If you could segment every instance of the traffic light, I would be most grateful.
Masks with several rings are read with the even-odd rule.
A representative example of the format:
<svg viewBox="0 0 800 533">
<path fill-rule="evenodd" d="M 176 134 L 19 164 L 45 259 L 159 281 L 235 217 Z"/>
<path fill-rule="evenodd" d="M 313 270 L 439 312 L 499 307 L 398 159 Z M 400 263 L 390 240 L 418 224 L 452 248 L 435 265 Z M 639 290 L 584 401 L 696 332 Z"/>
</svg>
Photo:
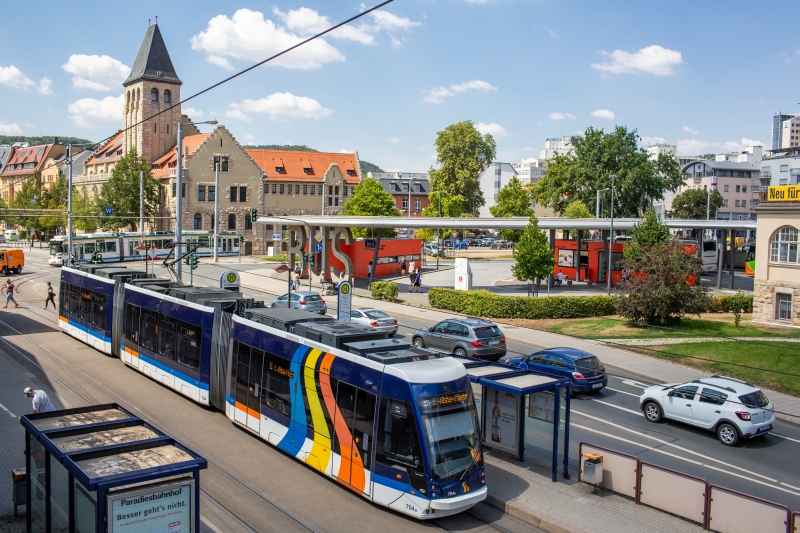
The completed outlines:
<svg viewBox="0 0 800 533">
<path fill-rule="evenodd" d="M 188 254 L 187 256 L 183 258 L 183 263 L 187 265 L 191 264 L 190 263 L 190 257 Z"/>
<path fill-rule="evenodd" d="M 198 266 L 198 259 L 196 255 L 192 255 L 191 258 L 191 267 L 193 270 L 197 268 Z"/>
<path fill-rule="evenodd" d="M 315 265 L 315 259 L 314 254 L 308 254 L 309 256 L 309 262 L 311 267 L 314 267 Z"/>
<path fill-rule="evenodd" d="M 256 208 L 252 208 L 251 211 L 251 220 L 252 222 L 256 222 L 258 217 Z"/>
</svg>

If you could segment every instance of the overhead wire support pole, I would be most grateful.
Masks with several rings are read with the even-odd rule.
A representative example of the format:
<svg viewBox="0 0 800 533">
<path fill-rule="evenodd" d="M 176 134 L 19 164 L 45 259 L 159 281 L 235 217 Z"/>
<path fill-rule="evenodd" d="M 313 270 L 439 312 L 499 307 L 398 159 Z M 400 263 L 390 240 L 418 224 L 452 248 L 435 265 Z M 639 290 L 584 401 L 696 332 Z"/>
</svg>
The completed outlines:
<svg viewBox="0 0 800 533">
<path fill-rule="evenodd" d="M 614 211 L 615 175 L 611 175 L 611 189 L 610 212 L 610 223 L 608 257 L 607 277 L 608 295 L 611 295 L 612 283 L 612 267 L 613 245 L 614 239 L 613 235 Z"/>
<path fill-rule="evenodd" d="M 72 181 L 72 144 L 68 144 L 68 180 L 67 184 L 68 188 L 68 199 L 67 222 L 67 252 L 66 256 L 67 260 L 67 266 L 72 266 L 71 257 L 72 259 L 72 237 L 73 233 L 72 214 L 73 207 L 72 188 L 73 190 Z"/>
</svg>

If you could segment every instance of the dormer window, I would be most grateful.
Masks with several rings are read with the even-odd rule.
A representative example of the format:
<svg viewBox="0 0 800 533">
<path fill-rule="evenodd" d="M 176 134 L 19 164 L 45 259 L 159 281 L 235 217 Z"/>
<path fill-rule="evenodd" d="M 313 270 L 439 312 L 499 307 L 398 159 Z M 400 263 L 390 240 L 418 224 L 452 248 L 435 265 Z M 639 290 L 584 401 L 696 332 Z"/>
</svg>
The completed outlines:
<svg viewBox="0 0 800 533">
<path fill-rule="evenodd" d="M 355 170 L 347 170 L 347 175 L 350 176 L 355 176 L 356 174 Z"/>
<path fill-rule="evenodd" d="M 312 168 L 304 168 L 303 170 L 304 174 L 309 175 L 311 175 L 313 172 Z"/>
<path fill-rule="evenodd" d="M 276 166 L 275 168 L 275 172 L 279 174 L 284 174 L 285 172 L 285 168 L 281 166 L 280 167 Z"/>
</svg>

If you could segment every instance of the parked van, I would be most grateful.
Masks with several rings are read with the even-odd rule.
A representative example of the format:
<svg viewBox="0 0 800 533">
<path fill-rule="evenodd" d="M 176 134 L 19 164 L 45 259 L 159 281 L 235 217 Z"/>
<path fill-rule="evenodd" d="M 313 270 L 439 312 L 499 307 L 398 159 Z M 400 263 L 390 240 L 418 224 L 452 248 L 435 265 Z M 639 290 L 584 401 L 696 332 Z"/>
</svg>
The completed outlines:
<svg viewBox="0 0 800 533">
<path fill-rule="evenodd" d="M 4 276 L 5 276 L 12 272 L 16 274 L 21 274 L 25 263 L 24 260 L 24 254 L 22 249 L 9 249 L 5 250 L 0 250 L 0 270 Z"/>
<path fill-rule="evenodd" d="M 4 232 L 5 240 L 8 241 L 15 241 L 19 240 L 19 234 L 18 230 L 14 229 L 6 229 Z"/>
</svg>

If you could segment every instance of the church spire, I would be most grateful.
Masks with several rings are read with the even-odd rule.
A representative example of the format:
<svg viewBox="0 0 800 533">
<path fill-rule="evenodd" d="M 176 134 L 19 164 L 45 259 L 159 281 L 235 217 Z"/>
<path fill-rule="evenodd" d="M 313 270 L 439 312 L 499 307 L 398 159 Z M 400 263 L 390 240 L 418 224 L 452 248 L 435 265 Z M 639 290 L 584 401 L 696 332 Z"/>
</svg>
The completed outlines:
<svg viewBox="0 0 800 533">
<path fill-rule="evenodd" d="M 142 80 L 179 84 L 183 84 L 175 71 L 157 23 L 149 26 L 128 78 L 122 83 L 125 87 Z"/>
</svg>

